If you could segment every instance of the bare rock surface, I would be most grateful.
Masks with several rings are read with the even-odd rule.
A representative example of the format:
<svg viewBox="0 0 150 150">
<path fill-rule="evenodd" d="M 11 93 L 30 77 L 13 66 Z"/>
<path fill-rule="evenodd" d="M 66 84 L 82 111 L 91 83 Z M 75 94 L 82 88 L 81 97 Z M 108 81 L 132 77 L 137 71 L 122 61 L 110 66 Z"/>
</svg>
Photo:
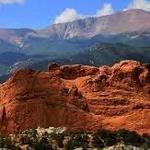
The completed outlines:
<svg viewBox="0 0 150 150">
<path fill-rule="evenodd" d="M 113 65 L 112 67 L 108 66 L 96 67 L 80 65 L 70 65 L 60 66 L 56 64 L 49 64 L 48 71 L 45 72 L 22 69 L 15 72 L 4 84 L 0 84 L 0 131 L 6 133 L 10 133 L 32 128 L 53 126 L 56 127 L 66 127 L 70 130 L 77 130 L 81 129 L 83 130 L 92 131 L 103 128 L 114 130 L 123 128 L 136 131 L 139 133 L 150 133 L 150 69 L 148 65 L 136 61 L 126 60 Z"/>
</svg>

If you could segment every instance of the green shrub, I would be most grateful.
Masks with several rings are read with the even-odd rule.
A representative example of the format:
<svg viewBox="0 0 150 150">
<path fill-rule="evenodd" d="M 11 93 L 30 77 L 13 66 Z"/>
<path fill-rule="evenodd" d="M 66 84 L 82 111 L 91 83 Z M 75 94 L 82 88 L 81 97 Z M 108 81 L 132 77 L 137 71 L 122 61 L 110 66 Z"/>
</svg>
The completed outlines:
<svg viewBox="0 0 150 150">
<path fill-rule="evenodd" d="M 114 132 L 108 130 L 102 129 L 100 130 L 99 130 L 93 134 L 93 146 L 98 148 L 102 148 L 106 146 L 111 146 L 115 145 L 117 140 L 116 139 Z"/>
<path fill-rule="evenodd" d="M 131 145 L 139 147 L 138 146 L 140 147 L 144 142 L 144 139 L 134 131 L 130 131 L 123 129 L 119 129 L 121 130 L 116 131 L 116 135 L 117 139 L 123 140 L 126 145 Z"/>
<path fill-rule="evenodd" d="M 78 132 L 72 132 L 71 134 L 72 144 L 74 148 L 82 147 L 82 148 L 86 149 L 88 146 L 88 136 L 86 132 L 80 131 Z"/>
<path fill-rule="evenodd" d="M 12 147 L 12 143 L 10 138 L 5 136 L 2 136 L 1 134 L 0 139 L 0 148 L 8 148 L 8 149 Z"/>
</svg>

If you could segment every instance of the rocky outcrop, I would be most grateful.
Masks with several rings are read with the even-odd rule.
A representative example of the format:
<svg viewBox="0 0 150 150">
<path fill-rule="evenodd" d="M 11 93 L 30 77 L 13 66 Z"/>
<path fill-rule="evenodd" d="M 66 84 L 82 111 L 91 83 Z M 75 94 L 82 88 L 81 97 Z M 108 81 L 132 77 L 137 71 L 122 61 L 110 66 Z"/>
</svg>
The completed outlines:
<svg viewBox="0 0 150 150">
<path fill-rule="evenodd" d="M 58 75 L 59 75 L 60 78 L 67 79 L 76 79 L 78 77 L 82 77 L 90 75 L 94 75 L 99 72 L 99 69 L 95 67 L 89 66 L 79 65 L 81 64 L 73 65 L 69 65 L 59 66 L 58 64 L 54 63 L 50 64 L 49 64 L 48 68 L 49 72 L 53 72 Z"/>
<path fill-rule="evenodd" d="M 71 130 L 83 129 L 90 131 L 96 130 L 100 128 L 105 128 L 115 130 L 115 129 L 124 128 L 137 131 L 139 133 L 150 133 L 150 69 L 148 65 L 136 61 L 126 60 L 116 64 L 111 67 L 109 66 L 95 67 L 80 65 L 69 65 L 61 66 L 54 63 L 49 65 L 48 72 L 35 71 L 31 70 L 23 69 L 17 71 L 12 75 L 8 81 L 0 85 L 0 131 L 6 133 L 14 132 L 31 128 L 55 126 L 54 127 L 64 126 Z"/>
</svg>

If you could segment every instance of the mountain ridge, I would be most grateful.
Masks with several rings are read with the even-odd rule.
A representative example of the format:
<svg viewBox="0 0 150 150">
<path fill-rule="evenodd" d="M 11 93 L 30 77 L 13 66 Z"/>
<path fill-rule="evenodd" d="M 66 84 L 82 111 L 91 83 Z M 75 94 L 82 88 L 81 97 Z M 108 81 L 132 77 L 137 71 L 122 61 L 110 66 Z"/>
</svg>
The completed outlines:
<svg viewBox="0 0 150 150">
<path fill-rule="evenodd" d="M 38 30 L 26 28 L 14 29 L 1 28 L 0 31 L 0 38 L 3 38 L 7 31 L 9 32 L 9 36 L 15 34 L 16 37 L 18 33 L 23 36 L 38 36 L 42 38 L 46 37 L 53 38 L 55 39 L 56 37 L 59 39 L 69 39 L 76 38 L 76 36 L 80 37 L 89 38 L 93 37 L 99 34 L 117 34 L 127 32 L 133 32 L 137 31 L 140 32 L 149 31 L 150 29 L 150 24 L 148 20 L 150 20 L 150 12 L 138 9 L 133 9 L 135 10 L 128 10 L 123 12 L 119 12 L 111 15 L 98 17 L 91 17 L 83 19 L 81 19 L 70 22 L 58 24 L 54 24 L 48 27 L 41 29 Z M 119 23 L 120 23 L 120 27 L 122 24 L 122 29 L 121 27 L 117 28 Z M 80 36 L 78 36 L 78 30 L 80 31 Z M 112 23 L 117 25 L 115 26 L 112 25 L 111 22 L 114 22 Z M 127 18 L 125 20 L 121 19 L 123 18 Z M 126 21 L 128 24 L 125 26 Z M 97 27 L 97 25 L 101 26 L 102 27 Z M 143 26 L 144 19 L 145 21 L 144 25 Z M 93 35 L 88 35 L 88 34 L 92 34 Z M 109 27 L 113 27 L 112 29 Z M 81 30 L 80 28 L 81 25 Z M 78 28 L 80 29 L 76 29 L 77 28 Z M 89 32 L 88 30 L 89 27 Z M 75 33 L 70 33 L 73 32 Z"/>
<path fill-rule="evenodd" d="M 84 26 L 83 31 L 79 29 L 80 33 L 79 31 L 80 36 L 78 37 L 82 37 L 82 33 L 83 35 L 85 32 L 85 36 L 88 38 L 90 38 L 96 35 L 101 34 L 116 34 L 126 32 L 131 32 L 143 30 L 144 31 L 145 29 L 148 30 L 150 29 L 150 23 L 147 20 L 149 20 L 150 20 L 150 13 L 146 11 L 137 9 L 133 10 L 130 10 L 113 14 L 112 15 L 97 17 L 93 17 L 82 19 L 81 19 L 66 23 L 56 24 L 53 25 L 48 28 L 47 27 L 47 32 L 54 31 L 52 30 L 57 30 L 57 28 L 66 28 L 69 26 L 68 28 L 70 28 L 67 30 L 75 30 L 74 32 L 76 33 L 73 37 L 73 35 L 69 35 L 71 36 L 67 38 L 67 34 L 69 34 L 69 31 L 68 32 L 64 34 L 63 39 L 68 39 L 72 38 L 76 36 L 77 33 L 78 36 L 78 30 L 76 31 L 76 28 L 78 28 L 83 25 Z M 143 26 L 139 26 L 142 21 L 143 24 L 144 20 L 143 22 L 144 19 L 148 19 L 144 21 L 147 21 L 147 25 L 148 27 L 143 28 Z M 93 32 L 94 35 L 90 36 L 88 36 L 88 29 L 86 31 L 86 26 L 89 27 L 90 31 L 89 32 Z M 58 30 L 59 32 L 57 33 L 59 33 L 58 37 L 60 36 L 61 38 L 61 33 L 59 29 Z M 113 26 L 112 22 L 116 25 L 117 26 Z M 128 24 L 125 26 L 126 21 Z M 118 29 L 118 24 L 120 24 L 119 28 Z M 134 19 L 136 19 L 136 22 L 134 22 Z M 125 20 L 121 18 L 126 18 Z M 101 27 L 96 27 L 99 25 Z M 110 27 L 115 27 L 111 29 Z M 120 25 L 121 26 L 123 27 L 121 29 Z M 97 28 L 96 30 L 95 32 L 95 28 Z M 118 31 L 119 29 L 120 28 L 120 31 Z M 134 23 L 131 22 L 133 21 Z M 133 29 L 132 27 L 133 24 Z M 130 23 L 130 27 L 129 25 Z M 135 31 L 134 29 L 135 27 Z M 46 30 L 45 28 L 44 30 Z"/>
</svg>

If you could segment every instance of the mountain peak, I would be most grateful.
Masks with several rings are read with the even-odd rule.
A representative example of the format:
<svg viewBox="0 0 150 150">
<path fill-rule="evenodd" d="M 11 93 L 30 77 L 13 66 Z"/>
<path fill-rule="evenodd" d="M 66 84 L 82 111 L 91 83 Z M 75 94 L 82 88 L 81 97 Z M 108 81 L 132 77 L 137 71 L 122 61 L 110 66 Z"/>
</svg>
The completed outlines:
<svg viewBox="0 0 150 150">
<path fill-rule="evenodd" d="M 78 20 L 66 23 L 58 24 L 53 25 L 48 28 L 43 30 L 43 32 L 51 37 L 57 37 L 60 39 L 70 39 L 78 37 L 79 38 L 90 38 L 100 34 L 109 35 L 114 34 L 118 34 L 126 32 L 136 32 L 134 31 L 140 32 L 149 31 L 150 27 L 150 13 L 146 11 L 139 9 L 132 9 L 134 10 L 129 10 L 121 12 L 111 15 L 99 17 L 92 17 Z"/>
<path fill-rule="evenodd" d="M 150 13 L 150 12 L 142 9 L 130 9 L 122 12 L 126 12 L 137 13 Z"/>
</svg>

